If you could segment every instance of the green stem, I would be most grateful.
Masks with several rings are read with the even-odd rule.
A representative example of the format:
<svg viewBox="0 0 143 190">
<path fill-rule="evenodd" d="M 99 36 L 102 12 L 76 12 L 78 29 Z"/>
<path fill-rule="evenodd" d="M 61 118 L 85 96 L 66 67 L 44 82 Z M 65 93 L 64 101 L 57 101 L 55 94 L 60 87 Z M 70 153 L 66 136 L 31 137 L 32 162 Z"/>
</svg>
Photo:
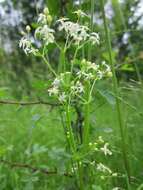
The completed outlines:
<svg viewBox="0 0 143 190">
<path fill-rule="evenodd" d="M 93 32 L 93 24 L 94 10 L 94 5 L 95 1 L 93 0 L 91 0 L 91 8 L 90 12 L 91 14 L 90 27 L 91 32 Z M 91 51 L 92 49 L 91 42 L 88 47 L 88 59 L 91 60 Z"/>
<path fill-rule="evenodd" d="M 125 137 L 123 123 L 121 113 L 120 102 L 118 98 L 116 97 L 119 97 L 118 84 L 115 70 L 114 65 L 114 63 L 112 53 L 111 40 L 108 26 L 105 14 L 104 5 L 104 0 L 101 0 L 102 15 L 103 17 L 104 23 L 104 27 L 106 36 L 106 40 L 108 51 L 111 67 L 111 68 L 113 75 L 113 89 L 116 96 L 115 98 L 116 100 L 116 107 L 118 119 L 120 132 L 121 137 L 122 141 L 122 150 L 124 165 L 128 178 L 129 182 L 130 180 L 130 171 L 127 155 L 127 150 L 125 141 Z"/>
<path fill-rule="evenodd" d="M 71 123 L 70 108 L 68 104 L 66 107 L 66 111 L 67 125 L 67 129 L 69 133 L 68 143 L 69 143 L 72 155 L 73 154 L 77 153 L 76 152 L 76 143 L 74 137 L 73 131 L 72 130 Z M 83 186 L 82 171 L 82 167 L 80 165 L 79 161 L 77 161 L 78 170 L 77 171 L 78 179 L 80 180 L 77 180 L 79 187 L 80 190 L 83 190 Z"/>
<path fill-rule="evenodd" d="M 58 70 L 59 73 L 64 72 L 65 72 L 66 68 L 66 60 L 65 62 L 66 59 L 65 58 L 66 50 L 62 50 L 61 48 L 60 55 L 60 60 Z"/>
<path fill-rule="evenodd" d="M 91 96 L 90 91 L 90 84 L 91 83 L 87 82 L 85 90 L 86 92 L 85 97 L 86 95 L 85 99 L 86 97 L 87 104 L 85 104 L 85 114 L 84 118 L 85 116 L 84 132 L 84 142 L 86 146 L 89 141 L 90 123 L 89 118 L 90 112 L 89 114 L 90 109 L 89 111 L 90 107 L 90 101 L 89 101 L 91 97 L 89 96 Z M 91 15 L 90 26 L 90 30 L 93 31 L 93 23 L 94 9 L 94 5 L 95 1 L 93 0 L 91 0 L 91 12 L 90 10 Z M 92 57 L 91 50 L 91 42 L 88 47 L 88 58 L 90 61 Z"/>
<path fill-rule="evenodd" d="M 70 110 L 69 105 L 67 105 L 66 108 L 66 113 L 67 125 L 67 129 L 69 133 L 69 142 L 72 153 L 75 153 L 76 151 L 76 144 L 74 139 L 74 135 L 72 129 L 71 123 Z"/>
<path fill-rule="evenodd" d="M 47 60 L 44 55 L 41 55 L 41 56 L 44 61 L 48 66 L 49 70 L 56 76 L 58 75 L 56 73 Z"/>
<path fill-rule="evenodd" d="M 90 105 L 89 101 L 90 95 L 90 86 L 89 82 L 87 82 L 86 87 L 86 91 L 85 98 L 87 103 L 85 105 L 85 109 L 84 114 L 85 112 L 84 119 L 85 117 L 84 122 L 84 128 L 83 141 L 85 145 L 85 147 L 86 147 L 89 141 L 89 131 L 90 123 L 89 119 L 90 111 L 89 113 L 90 109 Z"/>
<path fill-rule="evenodd" d="M 83 170 L 82 166 L 81 166 L 79 161 L 77 162 L 78 168 L 78 172 L 79 180 L 79 184 L 80 190 L 84 190 L 83 179 L 83 171 L 81 170 Z"/>
<path fill-rule="evenodd" d="M 73 59 L 71 65 L 71 74 L 73 71 L 73 69 L 76 58 L 78 53 L 79 47 L 80 46 L 78 46 L 75 51 Z"/>
<path fill-rule="evenodd" d="M 82 59 L 85 58 L 85 52 L 84 45 L 81 50 L 82 50 Z M 82 0 L 79 0 L 79 9 L 82 10 Z M 82 25 L 82 19 L 80 17 L 80 22 Z"/>
</svg>

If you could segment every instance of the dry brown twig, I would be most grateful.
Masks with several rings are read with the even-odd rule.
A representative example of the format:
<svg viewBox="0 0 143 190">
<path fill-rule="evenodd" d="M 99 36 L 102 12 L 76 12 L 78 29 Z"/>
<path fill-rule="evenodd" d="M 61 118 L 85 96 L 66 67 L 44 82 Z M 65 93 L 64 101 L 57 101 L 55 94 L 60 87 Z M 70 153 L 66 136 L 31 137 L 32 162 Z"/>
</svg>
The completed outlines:
<svg viewBox="0 0 143 190">
<path fill-rule="evenodd" d="M 27 164 L 12 162 L 10 162 L 6 160 L 1 159 L 0 162 L 2 164 L 7 165 L 12 168 L 19 168 L 28 169 L 32 171 L 33 172 L 38 172 L 48 175 L 58 175 L 58 172 L 56 168 L 54 171 L 49 171 L 45 169 L 35 167 Z M 59 174 L 60 175 L 67 177 L 72 177 L 72 175 L 70 173 L 66 172 L 67 173 Z"/>
<path fill-rule="evenodd" d="M 28 102 L 20 102 L 16 101 L 4 100 L 0 100 L 0 104 L 11 105 L 16 105 L 25 106 L 38 105 L 38 104 L 43 105 L 56 106 L 60 106 L 60 104 L 56 103 L 42 101 L 38 101 Z"/>
</svg>

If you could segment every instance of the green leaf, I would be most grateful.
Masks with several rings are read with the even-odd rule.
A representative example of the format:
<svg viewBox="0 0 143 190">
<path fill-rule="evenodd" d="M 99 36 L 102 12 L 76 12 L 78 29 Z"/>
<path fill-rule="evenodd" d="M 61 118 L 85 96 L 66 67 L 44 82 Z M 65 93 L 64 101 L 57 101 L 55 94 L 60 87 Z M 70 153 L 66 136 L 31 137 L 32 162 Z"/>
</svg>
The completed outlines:
<svg viewBox="0 0 143 190">
<path fill-rule="evenodd" d="M 104 60 L 110 63 L 109 53 L 108 52 L 104 52 L 102 55 L 103 59 L 106 59 Z M 117 52 L 113 51 L 112 50 L 112 54 L 111 52 L 113 58 L 113 62 L 115 62 L 115 57 L 116 59 Z"/>
<path fill-rule="evenodd" d="M 142 184 L 136 189 L 139 190 L 143 190 L 143 184 Z"/>
<path fill-rule="evenodd" d="M 131 71 L 132 72 L 136 70 L 134 68 L 132 63 L 132 65 L 130 64 L 123 64 L 120 69 L 120 70 L 125 71 Z"/>
<path fill-rule="evenodd" d="M 110 105 L 114 106 L 115 104 L 115 98 L 110 91 L 106 90 L 103 90 L 99 89 L 97 90 L 99 94 L 100 94 L 102 98 L 106 100 Z"/>
</svg>

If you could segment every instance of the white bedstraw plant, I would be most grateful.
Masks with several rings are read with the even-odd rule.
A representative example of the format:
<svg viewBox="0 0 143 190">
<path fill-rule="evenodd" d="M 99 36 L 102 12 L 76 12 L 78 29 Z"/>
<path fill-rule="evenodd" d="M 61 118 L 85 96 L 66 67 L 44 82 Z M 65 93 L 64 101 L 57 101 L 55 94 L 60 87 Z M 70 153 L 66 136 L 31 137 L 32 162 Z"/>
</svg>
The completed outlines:
<svg viewBox="0 0 143 190">
<path fill-rule="evenodd" d="M 89 27 L 81 24 L 79 18 L 88 17 L 88 16 L 80 10 L 74 12 L 78 18 L 76 22 L 70 21 L 70 18 L 60 18 L 53 24 L 54 19 L 50 14 L 48 8 L 45 8 L 43 12 L 39 14 L 37 22 L 37 27 L 35 31 L 33 37 L 31 33 L 31 27 L 27 26 L 22 38 L 19 43 L 19 47 L 23 49 L 26 55 L 30 54 L 41 57 L 47 65 L 49 70 L 53 76 L 51 83 L 48 89 L 48 95 L 61 105 L 65 111 L 66 129 L 67 144 L 68 144 L 72 155 L 76 155 L 79 150 L 77 147 L 78 143 L 75 135 L 72 129 L 71 112 L 70 113 L 71 108 L 74 108 L 74 105 L 86 106 L 90 104 L 93 99 L 92 95 L 96 82 L 106 77 L 111 77 L 112 73 L 109 65 L 104 61 L 100 63 L 93 62 L 88 60 L 84 58 L 77 58 L 79 51 L 87 44 L 96 45 L 100 45 L 100 39 L 99 34 L 95 32 L 91 32 Z M 75 51 L 73 55 L 73 59 L 68 61 L 68 66 L 63 70 L 57 73 L 57 69 L 53 69 L 47 58 L 47 55 L 49 44 L 54 44 L 58 48 L 60 52 L 64 52 L 66 58 L 66 51 L 72 47 Z M 92 146 L 92 150 L 102 153 L 106 156 L 111 156 L 112 154 L 108 147 L 108 143 L 104 143 L 102 137 L 99 137 L 98 141 L 94 143 L 87 141 L 89 134 L 84 134 L 90 131 L 85 129 L 89 127 L 87 122 L 89 119 L 88 111 L 84 113 L 86 118 L 83 123 L 84 125 L 83 135 L 85 139 L 83 139 L 83 143 L 87 148 L 89 142 L 89 151 Z M 100 162 L 96 166 L 96 170 L 105 173 L 113 174 L 110 169 Z M 76 171 L 74 168 L 74 172 L 79 172 L 78 174 L 81 178 L 81 168 L 83 167 L 82 162 L 72 160 L 72 163 L 76 163 Z M 65 40 L 64 46 L 59 44 L 56 37 L 57 33 L 62 35 Z M 105 144 L 99 148 L 97 145 L 101 143 Z M 85 153 L 84 145 L 82 152 Z M 52 26 L 57 26 L 57 28 L 52 28 Z M 93 161 L 91 165 L 94 165 L 94 161 Z"/>
</svg>

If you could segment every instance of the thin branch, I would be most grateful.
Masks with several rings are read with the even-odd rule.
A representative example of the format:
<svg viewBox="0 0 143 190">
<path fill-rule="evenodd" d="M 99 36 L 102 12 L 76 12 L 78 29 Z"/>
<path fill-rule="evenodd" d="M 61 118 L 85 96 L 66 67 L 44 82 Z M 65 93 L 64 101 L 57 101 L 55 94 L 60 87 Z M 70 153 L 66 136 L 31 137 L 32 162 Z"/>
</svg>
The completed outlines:
<svg viewBox="0 0 143 190">
<path fill-rule="evenodd" d="M 32 171 L 33 172 L 38 172 L 42 173 L 46 175 L 58 175 L 57 169 L 56 169 L 53 171 L 49 171 L 45 169 L 33 167 L 33 166 L 27 164 L 19 163 L 11 162 L 1 159 L 0 162 L 2 164 L 10 166 L 12 168 L 19 168 L 28 169 Z M 67 173 L 59 174 L 60 175 L 68 177 L 72 177 L 72 176 L 71 174 L 66 172 Z"/>
<path fill-rule="evenodd" d="M 28 102 L 20 102 L 16 101 L 4 100 L 0 100 L 0 104 L 15 105 L 27 106 L 34 105 L 42 104 L 43 105 L 58 106 L 60 106 L 60 104 L 56 103 L 42 101 L 38 101 Z"/>
</svg>

